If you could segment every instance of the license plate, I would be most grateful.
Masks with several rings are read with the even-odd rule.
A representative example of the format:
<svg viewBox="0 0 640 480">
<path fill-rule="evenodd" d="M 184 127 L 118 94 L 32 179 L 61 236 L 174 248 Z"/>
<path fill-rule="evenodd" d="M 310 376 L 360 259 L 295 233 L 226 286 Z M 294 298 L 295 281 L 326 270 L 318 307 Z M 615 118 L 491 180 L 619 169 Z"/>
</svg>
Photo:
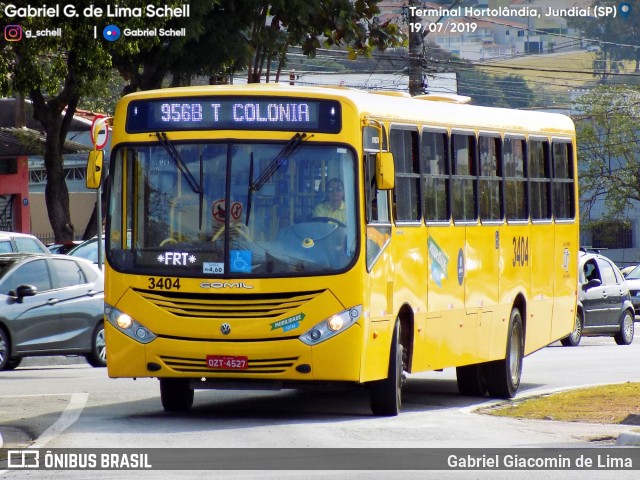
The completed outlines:
<svg viewBox="0 0 640 480">
<path fill-rule="evenodd" d="M 213 355 L 207 355 L 206 360 L 208 368 L 216 369 L 239 370 L 243 370 L 248 368 L 248 357 L 244 356 L 235 356 Z"/>
</svg>

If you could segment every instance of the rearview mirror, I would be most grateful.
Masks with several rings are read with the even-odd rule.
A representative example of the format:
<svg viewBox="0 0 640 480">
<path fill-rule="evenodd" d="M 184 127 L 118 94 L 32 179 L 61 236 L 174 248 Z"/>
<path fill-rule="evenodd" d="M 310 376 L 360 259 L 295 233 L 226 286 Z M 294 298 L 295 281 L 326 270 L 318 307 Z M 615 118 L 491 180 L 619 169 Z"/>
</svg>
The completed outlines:
<svg viewBox="0 0 640 480">
<path fill-rule="evenodd" d="M 390 152 L 378 152 L 376 155 L 376 178 L 377 188 L 380 190 L 389 190 L 394 188 L 395 174 L 393 154 Z"/>
<path fill-rule="evenodd" d="M 90 189 L 95 189 L 99 188 L 101 182 L 104 157 L 104 152 L 101 150 L 92 150 L 89 154 L 87 166 L 86 179 L 86 187 Z"/>
</svg>

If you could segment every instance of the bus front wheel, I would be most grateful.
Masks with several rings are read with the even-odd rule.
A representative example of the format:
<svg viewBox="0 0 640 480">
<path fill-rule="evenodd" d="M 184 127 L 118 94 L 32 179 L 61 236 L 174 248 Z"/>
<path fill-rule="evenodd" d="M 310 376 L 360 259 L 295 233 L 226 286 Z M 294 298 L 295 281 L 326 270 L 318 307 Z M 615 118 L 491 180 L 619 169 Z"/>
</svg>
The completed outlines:
<svg viewBox="0 0 640 480">
<path fill-rule="evenodd" d="M 498 398 L 511 398 L 515 395 L 520 383 L 524 353 L 524 332 L 521 314 L 519 308 L 514 308 L 511 312 L 509 326 L 506 349 L 506 354 L 505 359 L 489 362 L 485 366 L 485 376 L 487 384 L 487 389 L 490 396 Z"/>
<path fill-rule="evenodd" d="M 188 411 L 193 404 L 194 394 L 194 390 L 189 385 L 189 379 L 177 378 L 160 378 L 160 388 L 161 400 L 164 410 L 168 412 L 181 412 Z"/>
<path fill-rule="evenodd" d="M 399 414 L 401 406 L 401 392 L 403 380 L 403 347 L 400 341 L 400 323 L 396 322 L 393 334 L 392 340 L 387 378 L 373 382 L 370 387 L 370 398 L 371 410 L 375 416 L 395 416 Z"/>
</svg>

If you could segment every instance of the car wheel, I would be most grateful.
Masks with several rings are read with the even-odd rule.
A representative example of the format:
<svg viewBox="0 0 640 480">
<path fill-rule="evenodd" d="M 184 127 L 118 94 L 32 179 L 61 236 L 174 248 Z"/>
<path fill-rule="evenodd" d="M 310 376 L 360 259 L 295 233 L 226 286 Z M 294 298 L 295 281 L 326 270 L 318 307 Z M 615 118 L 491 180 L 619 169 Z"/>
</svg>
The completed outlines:
<svg viewBox="0 0 640 480">
<path fill-rule="evenodd" d="M 90 353 L 86 355 L 86 359 L 91 366 L 100 368 L 106 366 L 106 349 L 104 329 L 104 323 L 100 322 L 96 327 L 92 335 L 92 348 Z"/>
<path fill-rule="evenodd" d="M 577 346 L 580 342 L 582 335 L 582 330 L 583 324 L 580 312 L 577 312 L 576 315 L 574 327 L 573 331 L 566 337 L 560 340 L 563 346 Z"/>
<path fill-rule="evenodd" d="M 6 363 L 4 370 L 7 371 L 16 369 L 21 363 L 22 361 L 22 357 L 17 357 L 15 358 L 9 359 Z"/>
<path fill-rule="evenodd" d="M 7 369 L 7 366 L 9 361 L 10 349 L 10 345 L 8 337 L 4 330 L 0 327 L 0 371 Z"/>
<path fill-rule="evenodd" d="M 624 315 L 623 319 L 621 323 L 620 330 L 614 337 L 615 340 L 618 345 L 628 345 L 632 343 L 634 335 L 634 316 L 631 312 L 627 310 Z"/>
</svg>

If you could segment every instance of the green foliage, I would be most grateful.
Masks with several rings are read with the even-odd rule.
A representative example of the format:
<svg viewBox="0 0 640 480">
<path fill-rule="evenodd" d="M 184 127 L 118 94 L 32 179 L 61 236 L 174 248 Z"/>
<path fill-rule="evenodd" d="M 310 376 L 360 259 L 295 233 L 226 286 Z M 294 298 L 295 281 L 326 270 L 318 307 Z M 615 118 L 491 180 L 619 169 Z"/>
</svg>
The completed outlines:
<svg viewBox="0 0 640 480">
<path fill-rule="evenodd" d="M 494 107 L 519 108 L 526 108 L 532 106 L 534 102 L 534 94 L 523 77 L 516 75 L 494 75 L 486 73 L 480 70 L 472 69 L 462 71 L 458 73 L 458 79 L 459 83 L 458 90 L 459 95 L 471 96 L 473 104 Z"/>
<path fill-rule="evenodd" d="M 579 98 L 576 103 L 579 113 L 573 117 L 576 124 L 579 166 L 579 177 L 581 196 L 581 209 L 584 217 L 589 219 L 593 207 L 598 201 L 603 201 L 608 211 L 609 218 L 621 218 L 640 198 L 640 157 L 636 154 L 640 143 L 640 89 L 634 87 L 614 86 L 603 87 L 595 89 Z"/>
<path fill-rule="evenodd" d="M 594 53 L 595 57 L 593 65 L 594 75 L 604 80 L 609 80 L 609 74 L 619 71 L 619 60 L 632 60 L 636 62 L 636 71 L 640 71 L 640 51 L 637 47 L 640 43 L 640 0 L 625 0 L 632 7 L 632 14 L 625 18 L 621 15 L 606 17 L 574 17 L 568 20 L 569 25 L 577 28 L 583 32 L 584 38 L 592 40 L 591 44 L 599 47 L 598 51 Z M 617 7 L 622 3 L 618 0 L 594 0 L 592 5 Z"/>
</svg>

